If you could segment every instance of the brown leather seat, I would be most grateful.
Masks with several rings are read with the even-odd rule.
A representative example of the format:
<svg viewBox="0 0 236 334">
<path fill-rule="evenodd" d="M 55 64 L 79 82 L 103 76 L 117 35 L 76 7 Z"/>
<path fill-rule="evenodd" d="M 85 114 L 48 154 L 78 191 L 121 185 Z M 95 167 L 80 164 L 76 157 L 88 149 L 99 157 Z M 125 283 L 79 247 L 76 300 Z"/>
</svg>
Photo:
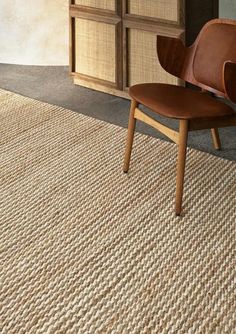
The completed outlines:
<svg viewBox="0 0 236 334">
<path fill-rule="evenodd" d="M 132 86 L 129 90 L 129 93 L 132 98 L 159 114 L 166 117 L 178 119 L 187 119 L 206 118 L 226 116 L 234 114 L 236 112 L 231 107 L 220 101 L 213 98 L 209 95 L 200 91 L 185 88 L 185 87 L 156 83 L 146 84 L 140 84 Z"/>
</svg>

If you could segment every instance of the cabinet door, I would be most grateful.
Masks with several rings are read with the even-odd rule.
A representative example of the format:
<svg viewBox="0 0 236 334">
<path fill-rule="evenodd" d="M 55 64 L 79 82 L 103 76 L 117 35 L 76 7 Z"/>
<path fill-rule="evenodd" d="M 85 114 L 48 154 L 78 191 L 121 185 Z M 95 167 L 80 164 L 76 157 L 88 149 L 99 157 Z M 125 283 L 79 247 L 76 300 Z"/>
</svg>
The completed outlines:
<svg viewBox="0 0 236 334">
<path fill-rule="evenodd" d="M 124 87 L 126 88 L 135 84 L 143 83 L 158 82 L 172 84 L 179 84 L 180 82 L 177 78 L 167 73 L 161 66 L 158 60 L 156 48 L 156 38 L 158 34 L 173 37 L 179 38 L 184 31 L 183 24 L 183 0 L 148 0 L 144 1 L 140 0 L 125 0 L 125 12 L 123 17 L 124 31 L 124 56 Z"/>
<path fill-rule="evenodd" d="M 85 81 L 118 89 L 122 89 L 122 64 L 121 47 L 120 49 L 122 31 L 121 26 L 121 18 L 119 10 L 118 0 L 103 0 L 99 1 L 93 0 L 75 0 L 70 4 L 71 26 L 71 71 L 77 80 Z"/>
</svg>

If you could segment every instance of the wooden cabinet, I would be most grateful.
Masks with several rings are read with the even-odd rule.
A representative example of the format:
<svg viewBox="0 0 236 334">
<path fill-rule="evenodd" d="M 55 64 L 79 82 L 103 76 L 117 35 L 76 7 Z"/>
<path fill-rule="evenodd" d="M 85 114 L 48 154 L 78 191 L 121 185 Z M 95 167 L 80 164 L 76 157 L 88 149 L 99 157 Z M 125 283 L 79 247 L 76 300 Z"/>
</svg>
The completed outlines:
<svg viewBox="0 0 236 334">
<path fill-rule="evenodd" d="M 159 34 L 172 37 L 182 37 L 189 44 L 195 38 L 197 33 L 206 21 L 218 15 L 218 1 L 212 0 L 185 0 L 160 0 L 70 0 L 70 71 L 74 79 L 73 83 L 127 98 L 128 87 L 137 83 L 152 82 L 161 82 L 175 84 L 179 84 L 178 80 L 164 71 L 159 64 L 156 53 L 156 35 Z"/>
</svg>

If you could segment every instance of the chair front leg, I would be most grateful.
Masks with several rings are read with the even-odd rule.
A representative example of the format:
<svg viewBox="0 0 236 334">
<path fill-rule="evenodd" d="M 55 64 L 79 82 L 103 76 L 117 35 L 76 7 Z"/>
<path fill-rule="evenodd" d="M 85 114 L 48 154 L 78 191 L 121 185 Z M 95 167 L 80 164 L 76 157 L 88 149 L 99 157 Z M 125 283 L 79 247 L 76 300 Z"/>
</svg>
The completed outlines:
<svg viewBox="0 0 236 334">
<path fill-rule="evenodd" d="M 221 148 L 221 143 L 218 129 L 217 128 L 213 128 L 212 130 L 211 128 L 211 132 L 213 141 L 214 147 L 216 150 L 220 150 Z"/>
<path fill-rule="evenodd" d="M 127 173 L 129 169 L 131 154 L 133 142 L 135 127 L 136 123 L 136 119 L 134 117 L 135 109 L 137 108 L 138 104 L 138 102 L 134 100 L 132 100 L 131 103 L 130 114 L 129 119 L 128 130 L 125 155 L 123 170 L 124 173 Z"/>
<path fill-rule="evenodd" d="M 179 145 L 178 150 L 177 169 L 177 173 L 176 192 L 176 196 L 175 211 L 178 216 L 181 214 L 182 207 L 182 203 L 184 184 L 185 165 L 186 161 L 187 142 L 188 136 L 188 120 L 180 120 L 179 129 Z"/>
</svg>

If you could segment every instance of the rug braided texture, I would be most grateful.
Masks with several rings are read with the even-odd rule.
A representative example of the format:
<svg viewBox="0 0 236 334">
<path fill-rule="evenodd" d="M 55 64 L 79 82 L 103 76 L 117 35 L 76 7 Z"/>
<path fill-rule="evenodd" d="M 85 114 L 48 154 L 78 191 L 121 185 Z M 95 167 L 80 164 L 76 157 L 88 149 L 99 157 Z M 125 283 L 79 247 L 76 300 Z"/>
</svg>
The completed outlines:
<svg viewBox="0 0 236 334">
<path fill-rule="evenodd" d="M 154 333 L 161 334 L 236 333 L 236 273 L 235 269 L 236 201 L 236 164 L 192 149 L 188 149 L 184 210 L 183 217 L 174 217 L 174 206 L 176 145 L 140 134 L 136 134 L 130 171 L 128 175 L 122 173 L 123 157 L 127 130 L 59 107 L 0 90 L 0 284 L 0 332 L 4 334 L 41 333 L 72 333 L 91 334 L 106 333 L 119 334 Z"/>
</svg>

